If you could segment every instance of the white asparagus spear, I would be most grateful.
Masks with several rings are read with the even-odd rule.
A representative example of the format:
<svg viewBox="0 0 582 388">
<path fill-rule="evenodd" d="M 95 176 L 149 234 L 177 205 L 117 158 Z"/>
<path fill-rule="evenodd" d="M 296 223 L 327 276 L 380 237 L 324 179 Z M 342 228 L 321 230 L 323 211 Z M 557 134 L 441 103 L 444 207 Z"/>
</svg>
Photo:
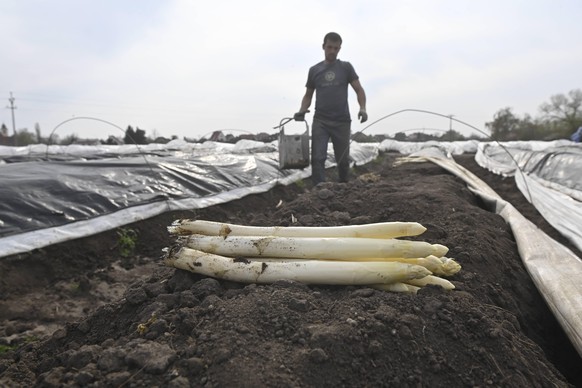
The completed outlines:
<svg viewBox="0 0 582 388">
<path fill-rule="evenodd" d="M 442 267 L 438 268 L 433 271 L 435 275 L 447 276 L 451 276 L 459 272 L 461 268 L 461 265 L 457 263 L 454 259 L 442 256 L 438 259 L 442 261 Z"/>
<path fill-rule="evenodd" d="M 396 262 L 341 262 L 310 260 L 286 262 L 260 262 L 222 256 L 184 247 L 168 250 L 164 261 L 165 265 L 174 267 L 200 274 L 217 278 L 245 283 L 270 283 L 284 279 L 310 284 L 355 285 L 380 284 L 403 282 L 428 276 L 430 272 L 424 267 Z"/>
<path fill-rule="evenodd" d="M 368 258 L 364 257 L 360 258 L 342 259 L 323 259 L 323 260 L 348 261 L 354 261 L 361 262 L 372 261 L 401 262 L 407 264 L 411 264 L 423 266 L 436 275 L 445 276 L 452 276 L 460 271 L 461 267 L 453 258 L 441 257 L 439 258 L 433 255 L 428 255 L 430 256 L 419 258 Z M 288 258 L 267 258 L 262 256 L 258 258 L 253 258 L 249 257 L 249 260 L 265 261 L 267 262 L 271 261 L 292 260 Z M 297 260 L 306 260 L 304 259 L 294 259 Z"/>
<path fill-rule="evenodd" d="M 451 276 L 455 274 L 460 271 L 461 267 L 455 260 L 450 258 L 444 257 L 437 257 L 433 255 L 429 255 L 429 256 L 421 258 L 403 259 L 394 259 L 390 258 L 385 260 L 397 260 L 406 263 L 414 264 L 423 266 L 429 270 L 435 275 L 447 276 Z"/>
<path fill-rule="evenodd" d="M 168 227 L 169 233 L 181 235 L 196 234 L 220 236 L 269 236 L 292 237 L 350 237 L 373 238 L 393 238 L 409 236 L 416 236 L 421 234 L 427 229 L 420 224 L 415 222 L 389 222 L 358 225 L 323 227 L 284 227 L 280 226 L 268 227 L 249 226 L 201 220 L 182 219 L 174 221 L 172 225 Z"/>
<path fill-rule="evenodd" d="M 370 287 L 378 290 L 394 292 L 412 293 L 416 294 L 421 287 L 414 286 L 409 284 L 401 283 L 394 283 L 392 284 L 378 284 L 370 285 Z"/>
<path fill-rule="evenodd" d="M 395 258 L 391 257 L 377 258 L 370 258 L 362 257 L 347 259 L 344 260 L 359 261 L 397 261 L 410 264 L 420 265 L 430 270 L 434 274 L 438 275 L 451 276 L 457 273 L 462 267 L 453 259 L 445 257 L 437 257 L 433 255 L 428 255 L 430 256 L 417 258 Z"/>
<path fill-rule="evenodd" d="M 408 284 L 419 287 L 423 287 L 430 284 L 434 285 L 438 285 L 447 290 L 451 290 L 456 287 L 449 281 L 443 278 L 438 277 L 436 276 L 430 275 L 420 279 L 414 279 L 404 282 Z"/>
<path fill-rule="evenodd" d="M 233 257 L 241 256 L 246 257 L 271 257 L 328 260 L 352 260 L 356 258 L 383 258 L 387 257 L 400 258 L 415 258 L 433 255 L 439 257 L 447 254 L 448 248 L 439 244 L 431 244 L 426 242 L 394 239 L 340 238 L 298 237 L 299 238 L 244 236 L 230 236 L 226 238 L 215 236 L 192 235 L 183 238 L 187 247 L 211 253 Z"/>
<path fill-rule="evenodd" d="M 447 276 L 452 276 L 460 271 L 461 267 L 454 259 L 446 257 L 437 257 L 433 255 L 428 255 L 430 256 L 418 258 L 383 258 L 369 259 L 363 258 L 353 259 L 351 260 L 364 261 L 370 260 L 375 261 L 398 261 L 411 264 L 420 265 L 431 271 L 434 275 Z"/>
<path fill-rule="evenodd" d="M 369 285 L 370 288 L 378 289 L 379 290 L 392 292 L 411 293 L 416 294 L 421 287 L 410 284 L 399 282 L 394 283 L 376 284 Z M 284 262 L 289 263 L 297 262 L 301 263 L 307 261 L 304 259 L 292 259 L 270 258 L 247 258 L 251 262 L 280 263 Z M 418 259 L 385 259 L 381 260 L 358 260 L 355 262 L 385 261 L 383 262 L 400 262 L 406 264 L 420 265 L 430 270 L 426 265 L 418 264 Z M 430 281 L 423 277 L 423 281 L 428 284 Z M 335 261 L 337 262 L 346 263 L 346 261 Z M 448 287 L 450 285 L 444 284 Z"/>
</svg>

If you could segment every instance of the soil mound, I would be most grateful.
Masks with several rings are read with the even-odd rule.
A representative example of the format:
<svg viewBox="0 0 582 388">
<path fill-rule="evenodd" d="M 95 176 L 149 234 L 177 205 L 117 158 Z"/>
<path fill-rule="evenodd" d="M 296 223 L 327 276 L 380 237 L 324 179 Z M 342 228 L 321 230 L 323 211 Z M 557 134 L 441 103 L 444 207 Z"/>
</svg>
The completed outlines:
<svg viewBox="0 0 582 388">
<path fill-rule="evenodd" d="M 466 188 L 463 182 L 432 163 L 409 163 L 393 167 L 397 154 L 383 154 L 375 161 L 353 169 L 353 179 L 347 183 L 325 183 L 314 188 L 307 182 L 277 187 L 267 193 L 249 196 L 226 204 L 189 212 L 169 213 L 112 231 L 0 260 L 0 294 L 0 386 L 78 387 L 199 387 L 358 387 L 383 386 L 406 387 L 465 386 L 554 387 L 582 386 L 581 360 L 554 318 L 523 267 L 510 228 Z M 162 249 L 173 244 L 166 227 L 178 218 L 193 218 L 258 226 L 290 225 L 293 219 L 303 226 L 345 225 L 392 221 L 415 221 L 428 229 L 415 239 L 449 246 L 448 257 L 453 257 L 463 266 L 460 272 L 449 279 L 457 288 L 448 292 L 434 286 L 425 287 L 415 295 L 383 292 L 364 287 L 310 286 L 284 280 L 270 285 L 241 284 L 216 280 L 159 265 Z M 503 179 L 478 167 L 470 154 L 454 158 L 475 173 L 537 225 L 579 255 L 524 199 L 512 179 Z M 129 231 L 136 236 L 130 255 L 121 253 L 122 236 Z"/>
</svg>

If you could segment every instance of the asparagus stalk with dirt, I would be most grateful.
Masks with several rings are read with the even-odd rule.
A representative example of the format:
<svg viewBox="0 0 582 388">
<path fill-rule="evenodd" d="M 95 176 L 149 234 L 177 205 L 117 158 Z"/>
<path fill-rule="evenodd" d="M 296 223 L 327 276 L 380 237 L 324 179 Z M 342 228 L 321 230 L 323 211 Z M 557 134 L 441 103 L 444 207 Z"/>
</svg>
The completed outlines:
<svg viewBox="0 0 582 388">
<path fill-rule="evenodd" d="M 168 229 L 171 234 L 184 235 L 196 234 L 227 237 L 228 236 L 268 236 L 291 237 L 347 237 L 370 238 L 392 238 L 412 236 L 417 236 L 425 232 L 426 228 L 420 224 L 415 222 L 390 222 L 355 225 L 323 227 L 285 227 L 281 226 L 267 227 L 249 226 L 201 220 L 197 220 L 181 219 L 174 222 Z"/>
<path fill-rule="evenodd" d="M 352 285 L 385 284 L 403 282 L 428 276 L 432 272 L 421 266 L 396 262 L 344 262 L 313 260 L 265 262 L 228 257 L 184 247 L 178 247 L 174 249 L 169 249 L 164 260 L 166 265 L 196 273 L 217 278 L 245 283 L 271 283 L 283 279 L 293 280 L 307 284 Z"/>
<path fill-rule="evenodd" d="M 289 237 L 259 236 L 230 236 L 226 238 L 218 236 L 190 235 L 185 238 L 185 246 L 202 251 L 226 256 L 295 258 L 325 260 L 352 260 L 360 258 L 415 258 L 433 255 L 439 257 L 444 256 L 449 248 L 439 244 L 431 244 L 421 241 L 390 239 L 353 238 L 311 237 L 301 237 L 293 238 Z"/>
</svg>

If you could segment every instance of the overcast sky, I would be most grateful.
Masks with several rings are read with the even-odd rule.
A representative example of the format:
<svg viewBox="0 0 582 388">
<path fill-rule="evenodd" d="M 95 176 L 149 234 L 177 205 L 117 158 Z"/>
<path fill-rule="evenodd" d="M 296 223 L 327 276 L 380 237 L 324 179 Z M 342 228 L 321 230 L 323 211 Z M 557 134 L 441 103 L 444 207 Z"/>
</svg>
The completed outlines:
<svg viewBox="0 0 582 388">
<path fill-rule="evenodd" d="M 56 128 L 60 137 L 74 133 L 83 138 L 101 138 L 123 134 L 119 129 L 99 121 L 73 118 L 92 117 L 125 129 L 129 125 L 145 130 L 149 137 L 155 135 L 199 138 L 216 130 L 237 130 L 231 133 L 276 133 L 273 127 L 299 109 L 309 67 L 323 59 L 322 38 L 329 30 L 342 34 L 343 43 L 339 58 L 353 63 L 368 97 L 369 123 L 353 122 L 352 131 L 359 131 L 372 122 L 402 110 L 415 109 L 450 115 L 483 131 L 498 110 L 510 106 L 517 115 L 539 116 L 538 107 L 555 95 L 582 87 L 582 0 L 481 0 L 366 1 L 160 0 L 1 0 L 0 5 L 0 98 L 2 102 L 0 120 L 13 132 L 9 96 L 14 95 L 16 128 L 34 130 L 36 122 L 45 136 Z M 388 133 L 421 128 L 449 129 L 450 119 L 438 115 L 406 111 L 382 120 L 363 131 L 368 134 Z M 467 135 L 477 131 L 452 121 L 453 128 Z M 354 92 L 350 90 L 350 108 L 355 119 L 358 107 Z M 293 132 L 299 123 L 290 123 L 286 128 Z"/>
</svg>

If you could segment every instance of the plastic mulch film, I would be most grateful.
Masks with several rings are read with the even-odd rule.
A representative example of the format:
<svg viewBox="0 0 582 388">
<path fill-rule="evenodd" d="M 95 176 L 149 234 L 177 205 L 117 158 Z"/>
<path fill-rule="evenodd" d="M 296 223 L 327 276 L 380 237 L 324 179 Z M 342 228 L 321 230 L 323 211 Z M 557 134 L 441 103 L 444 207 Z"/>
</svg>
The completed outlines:
<svg viewBox="0 0 582 388">
<path fill-rule="evenodd" d="M 582 144 L 578 144 L 567 141 L 557 142 L 539 142 L 485 143 L 479 144 L 475 159 L 481 166 L 493 172 L 507 176 L 513 176 L 519 189 L 525 197 L 540 213 L 549 223 L 579 249 L 582 250 Z"/>
<path fill-rule="evenodd" d="M 16 147 L 0 149 L 0 157 L 4 162 L 0 167 L 0 257 L 24 252 L 72 239 L 95 234 L 170 211 L 198 209 L 235 200 L 250 194 L 266 192 L 278 184 L 289 184 L 312 175 L 310 167 L 303 170 L 279 170 L 277 145 L 244 140 L 235 144 L 213 143 L 195 144 L 176 141 L 167 145 L 151 145 L 147 147 L 123 146 L 55 147 L 48 152 L 46 147 Z M 376 158 L 378 151 L 377 144 L 351 144 L 351 163 L 364 164 Z M 333 155 L 331 151 L 326 165 L 333 166 Z"/>
</svg>

